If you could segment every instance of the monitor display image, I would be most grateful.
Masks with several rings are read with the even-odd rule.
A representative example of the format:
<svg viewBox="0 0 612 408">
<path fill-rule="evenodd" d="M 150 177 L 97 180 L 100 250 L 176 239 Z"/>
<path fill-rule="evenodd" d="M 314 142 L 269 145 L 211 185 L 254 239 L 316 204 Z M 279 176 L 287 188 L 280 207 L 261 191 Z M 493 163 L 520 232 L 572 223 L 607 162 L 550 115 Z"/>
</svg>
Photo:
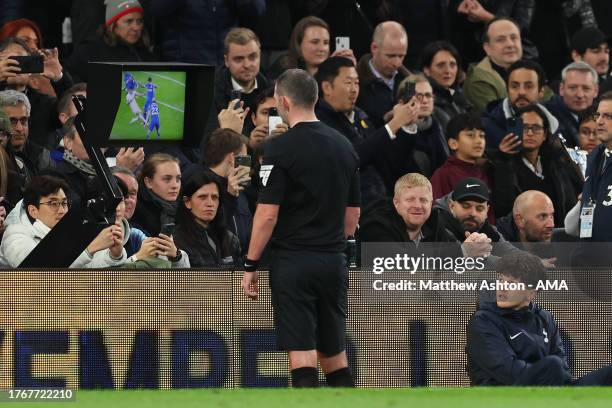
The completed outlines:
<svg viewBox="0 0 612 408">
<path fill-rule="evenodd" d="M 174 71 L 150 71 L 122 70 L 121 101 L 111 130 L 110 141 L 135 141 L 139 140 L 164 141 L 179 141 L 183 140 L 185 116 L 186 73 Z"/>
</svg>

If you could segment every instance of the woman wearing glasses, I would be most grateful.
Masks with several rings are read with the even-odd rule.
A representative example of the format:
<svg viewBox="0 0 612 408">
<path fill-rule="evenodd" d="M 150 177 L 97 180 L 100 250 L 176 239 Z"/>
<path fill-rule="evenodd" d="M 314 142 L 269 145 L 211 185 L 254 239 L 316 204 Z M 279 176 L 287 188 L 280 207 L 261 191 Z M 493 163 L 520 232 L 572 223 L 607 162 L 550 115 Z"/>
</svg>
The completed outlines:
<svg viewBox="0 0 612 408">
<path fill-rule="evenodd" d="M 19 266 L 22 262 L 38 244 L 59 222 L 68 212 L 70 205 L 66 194 L 68 187 L 64 181 L 58 178 L 49 176 L 35 176 L 25 189 L 23 199 L 8 216 L 6 220 L 7 225 L 0 247 L 1 261 L 13 267 Z M 126 253 L 123 247 L 123 231 L 121 226 L 119 222 L 103 229 L 72 264 L 71 268 L 104 268 L 123 264 L 126 260 Z M 59 251 L 62 244 L 58 243 Z"/>
<path fill-rule="evenodd" d="M 394 191 L 395 180 L 408 173 L 415 172 L 430 177 L 437 168 L 443 164 L 448 156 L 448 149 L 439 122 L 432 116 L 434 109 L 434 96 L 432 87 L 426 77 L 421 74 L 407 76 L 398 86 L 396 98 L 397 106 L 401 104 L 410 104 L 417 114 L 412 122 L 398 129 L 391 148 L 387 149 L 385 153 L 386 159 L 380 170 L 386 185 L 387 191 Z M 391 118 L 387 114 L 386 121 Z"/>
<path fill-rule="evenodd" d="M 572 160 L 559 139 L 551 134 L 549 122 L 546 115 L 538 105 L 529 105 L 517 112 L 523 123 L 523 134 L 518 136 L 513 134 L 504 137 L 499 146 L 499 152 L 493 160 L 495 165 L 494 176 L 494 188 L 495 216 L 500 217 L 510 214 L 515 198 L 521 193 L 528 190 L 537 190 L 547 194 L 554 204 L 555 227 L 563 227 L 565 215 L 576 204 L 578 196 L 582 190 L 583 178 L 578 166 Z"/>
<path fill-rule="evenodd" d="M 570 156 L 579 167 L 584 177 L 586 173 L 587 163 L 587 157 L 601 142 L 597 135 L 597 126 L 595 118 L 595 110 L 593 106 L 585 111 L 581 112 L 579 116 L 578 146 L 573 148 L 567 147 L 568 152 Z"/>
</svg>

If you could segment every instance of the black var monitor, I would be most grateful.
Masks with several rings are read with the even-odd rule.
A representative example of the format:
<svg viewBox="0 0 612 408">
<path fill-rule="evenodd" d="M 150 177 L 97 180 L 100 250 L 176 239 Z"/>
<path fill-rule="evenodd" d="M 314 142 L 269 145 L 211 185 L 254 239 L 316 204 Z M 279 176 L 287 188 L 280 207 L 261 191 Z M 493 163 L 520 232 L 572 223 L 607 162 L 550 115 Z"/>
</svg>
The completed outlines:
<svg viewBox="0 0 612 408">
<path fill-rule="evenodd" d="M 199 146 L 205 130 L 214 94 L 214 67 L 205 65 L 174 63 L 128 63 L 97 62 L 89 64 L 89 76 L 87 96 L 86 122 L 90 144 L 96 147 L 119 146 L 140 146 L 154 144 L 180 144 L 193 147 Z"/>
</svg>

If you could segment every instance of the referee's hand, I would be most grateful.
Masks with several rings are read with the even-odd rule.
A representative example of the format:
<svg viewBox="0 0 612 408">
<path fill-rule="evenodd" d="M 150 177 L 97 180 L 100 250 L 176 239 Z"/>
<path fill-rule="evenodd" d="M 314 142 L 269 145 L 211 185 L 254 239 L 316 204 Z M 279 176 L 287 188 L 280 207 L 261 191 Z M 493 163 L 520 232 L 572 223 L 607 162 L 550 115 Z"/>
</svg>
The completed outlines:
<svg viewBox="0 0 612 408">
<path fill-rule="evenodd" d="M 257 300 L 259 291 L 258 288 L 258 271 L 252 272 L 244 272 L 242 280 L 241 285 L 246 296 L 253 300 Z"/>
</svg>

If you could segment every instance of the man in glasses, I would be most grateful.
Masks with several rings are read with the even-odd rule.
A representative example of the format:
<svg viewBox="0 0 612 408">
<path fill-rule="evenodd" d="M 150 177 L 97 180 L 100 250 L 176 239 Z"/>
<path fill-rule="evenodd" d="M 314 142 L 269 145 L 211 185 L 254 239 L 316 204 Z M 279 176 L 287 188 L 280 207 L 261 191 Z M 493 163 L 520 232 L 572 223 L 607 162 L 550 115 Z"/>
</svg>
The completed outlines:
<svg viewBox="0 0 612 408">
<path fill-rule="evenodd" d="M 0 109 L 3 109 L 9 117 L 12 129 L 10 141 L 7 146 L 7 152 L 11 158 L 15 160 L 18 170 L 26 183 L 30 181 L 33 176 L 38 174 L 41 171 L 55 166 L 48 150 L 37 144 L 29 139 L 29 123 L 31 108 L 30 102 L 28 98 L 24 93 L 13 90 L 0 91 Z"/>
<path fill-rule="evenodd" d="M 0 146 L 5 149 L 7 148 L 8 142 L 11 136 L 12 129 L 10 119 L 4 110 L 0 107 Z"/>
<path fill-rule="evenodd" d="M 22 262 L 46 235 L 56 226 L 69 210 L 70 204 L 67 198 L 68 186 L 63 180 L 49 176 L 35 176 L 25 189 L 23 201 L 7 216 L 7 226 L 0 247 L 0 254 L 4 262 L 13 267 L 18 267 Z M 126 253 L 123 247 L 123 233 L 120 224 L 116 223 L 102 230 L 73 263 L 70 267 L 77 268 L 102 268 L 120 265 L 126 261 Z"/>
</svg>

